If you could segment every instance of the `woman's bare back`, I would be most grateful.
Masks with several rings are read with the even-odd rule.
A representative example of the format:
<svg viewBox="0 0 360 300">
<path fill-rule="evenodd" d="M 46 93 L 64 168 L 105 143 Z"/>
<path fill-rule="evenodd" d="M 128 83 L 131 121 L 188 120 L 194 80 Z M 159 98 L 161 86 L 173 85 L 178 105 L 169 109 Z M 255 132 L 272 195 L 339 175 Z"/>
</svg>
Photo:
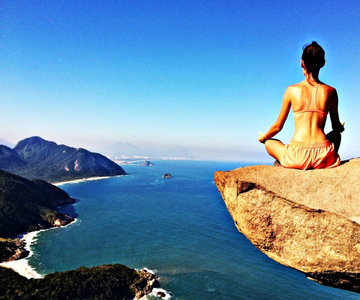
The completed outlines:
<svg viewBox="0 0 360 300">
<path fill-rule="evenodd" d="M 325 51 L 315 42 L 304 47 L 300 65 L 304 73 L 305 80 L 297 84 L 288 87 L 285 92 L 279 114 L 275 122 L 264 135 L 261 131 L 259 134 L 258 140 L 264 144 L 268 153 L 283 165 L 292 168 L 308 168 L 312 167 L 317 168 L 333 167 L 340 163 L 340 159 L 337 153 L 340 145 L 341 137 L 341 132 L 344 131 L 343 123 L 340 122 L 338 112 L 338 97 L 335 89 L 323 83 L 319 79 L 319 71 L 325 64 Z M 295 125 L 295 131 L 289 146 L 278 140 L 272 138 L 281 131 L 292 107 Z M 324 131 L 326 120 L 328 113 L 330 117 L 333 131 L 325 136 Z M 294 159 L 280 161 L 286 154 L 291 155 L 289 147 L 298 148 L 292 152 L 296 155 L 296 164 Z M 313 156 L 307 154 L 308 150 L 313 152 Z M 325 155 L 319 155 L 320 152 Z"/>
<path fill-rule="evenodd" d="M 288 98 L 289 96 L 294 116 L 295 130 L 292 141 L 313 142 L 323 141 L 327 139 L 324 130 L 327 115 L 334 101 L 332 101 L 335 89 L 320 82 L 318 83 L 310 83 L 306 80 L 305 80 L 297 84 L 289 87 L 285 93 L 289 93 Z"/>
</svg>

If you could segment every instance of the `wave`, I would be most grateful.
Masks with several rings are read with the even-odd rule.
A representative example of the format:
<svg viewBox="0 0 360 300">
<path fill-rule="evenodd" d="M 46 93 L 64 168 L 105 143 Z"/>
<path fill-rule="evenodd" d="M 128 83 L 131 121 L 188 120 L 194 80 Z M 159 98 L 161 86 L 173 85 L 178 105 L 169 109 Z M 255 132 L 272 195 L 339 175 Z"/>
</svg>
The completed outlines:
<svg viewBox="0 0 360 300">
<path fill-rule="evenodd" d="M 161 297 L 161 299 L 171 299 L 171 295 L 165 290 L 160 288 L 153 288 L 151 293 L 146 295 L 139 299 L 140 300 L 147 300 L 148 298 L 148 296 Z M 147 272 L 156 275 L 154 271 L 147 268 L 142 268 Z M 159 282 L 160 281 L 160 277 L 158 277 Z"/>
<path fill-rule="evenodd" d="M 65 226 L 55 227 L 40 230 L 22 234 L 21 234 L 16 237 L 25 242 L 25 250 L 29 251 L 29 255 L 26 257 L 21 259 L 8 262 L 4 262 L 0 264 L 2 266 L 10 268 L 22 276 L 26 277 L 28 279 L 34 278 L 35 279 L 40 279 L 44 277 L 37 272 L 34 268 L 29 265 L 29 258 L 35 253 L 31 250 L 31 246 L 36 243 L 38 234 L 43 231 L 45 231 L 59 228 L 63 228 L 71 224 L 76 223 L 77 219 L 75 221 Z"/>
</svg>

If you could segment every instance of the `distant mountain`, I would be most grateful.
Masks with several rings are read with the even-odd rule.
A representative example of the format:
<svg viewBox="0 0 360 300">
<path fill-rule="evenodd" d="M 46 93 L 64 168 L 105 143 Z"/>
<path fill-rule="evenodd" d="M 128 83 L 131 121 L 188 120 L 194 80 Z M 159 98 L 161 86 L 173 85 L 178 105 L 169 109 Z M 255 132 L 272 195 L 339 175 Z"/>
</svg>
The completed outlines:
<svg viewBox="0 0 360 300">
<path fill-rule="evenodd" d="M 0 237 L 5 238 L 9 238 L 21 233 L 66 224 L 73 220 L 73 219 L 58 212 L 55 208 L 61 205 L 76 202 L 68 194 L 59 188 L 44 181 L 40 180 L 36 180 L 30 181 L 22 177 L 0 170 Z"/>
<path fill-rule="evenodd" d="M 23 160 L 22 160 L 17 152 L 4 145 L 0 145 L 0 169 L 10 169 L 8 170 L 25 167 L 24 166 L 28 164 Z"/>
<path fill-rule="evenodd" d="M 52 182 L 102 176 L 113 176 L 126 174 L 124 170 L 118 165 L 101 154 L 93 153 L 81 148 L 77 149 L 63 145 L 57 145 L 55 142 L 47 141 L 39 137 L 31 137 L 21 141 L 12 149 L 3 145 L 0 146 L 0 168 L 18 175 L 31 179 L 38 178 Z"/>
<path fill-rule="evenodd" d="M 13 143 L 9 142 L 2 138 L 0 138 L 0 145 L 4 145 L 11 148 L 15 146 Z"/>
<path fill-rule="evenodd" d="M 167 147 L 159 145 L 145 145 L 140 147 L 129 143 L 124 143 L 120 142 L 113 145 L 111 145 L 97 149 L 97 151 L 102 153 L 108 156 L 117 157 L 134 157 L 169 158 L 181 158 L 190 159 L 195 158 L 189 150 L 185 148 Z"/>
<path fill-rule="evenodd" d="M 144 155 L 144 151 L 138 147 L 129 143 L 124 143 L 120 142 L 113 145 L 103 147 L 98 149 L 99 151 L 100 152 L 106 155 L 114 157 L 127 156 L 142 156 Z"/>
</svg>

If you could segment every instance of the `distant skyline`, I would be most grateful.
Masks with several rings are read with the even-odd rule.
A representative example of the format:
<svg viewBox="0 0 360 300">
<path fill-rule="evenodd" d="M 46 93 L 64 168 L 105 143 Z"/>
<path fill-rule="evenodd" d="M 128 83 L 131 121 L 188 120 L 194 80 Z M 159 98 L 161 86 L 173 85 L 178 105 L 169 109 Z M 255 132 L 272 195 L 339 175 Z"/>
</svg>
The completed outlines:
<svg viewBox="0 0 360 300">
<path fill-rule="evenodd" d="M 315 40 L 326 50 L 326 64 L 319 74 L 321 80 L 337 89 L 339 96 L 339 111 L 341 120 L 346 122 L 340 154 L 343 160 L 360 156 L 360 143 L 357 132 L 360 127 L 359 109 L 360 79 L 360 7 L 357 1 L 317 1 L 310 4 L 306 1 L 134 1 L 39 1 L 11 0 L 0 2 L 0 137 L 15 144 L 24 138 L 36 136 L 62 144 L 94 150 L 118 143 L 128 143 L 142 148 L 147 146 L 176 149 L 187 149 L 196 157 L 202 159 L 272 162 L 263 146 L 257 141 L 258 131 L 266 132 L 277 117 L 285 87 L 303 80 L 300 62 L 302 46 Z M 293 131 L 293 119 L 291 113 L 283 130 L 278 136 L 285 144 L 290 141 Z"/>
</svg>

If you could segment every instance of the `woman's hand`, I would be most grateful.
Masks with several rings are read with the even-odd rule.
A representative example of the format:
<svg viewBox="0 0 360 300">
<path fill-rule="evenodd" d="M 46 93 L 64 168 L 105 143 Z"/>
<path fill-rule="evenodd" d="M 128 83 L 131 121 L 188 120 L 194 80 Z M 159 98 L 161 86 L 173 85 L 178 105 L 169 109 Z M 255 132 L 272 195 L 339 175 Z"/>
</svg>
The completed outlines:
<svg viewBox="0 0 360 300">
<path fill-rule="evenodd" d="M 266 141 L 265 136 L 266 135 L 261 132 L 259 132 L 259 135 L 258 140 L 260 143 L 264 143 Z"/>
<path fill-rule="evenodd" d="M 342 127 L 340 131 L 341 132 L 342 132 L 346 129 L 344 128 L 345 122 L 343 122 L 345 121 L 341 122 Z"/>
</svg>

